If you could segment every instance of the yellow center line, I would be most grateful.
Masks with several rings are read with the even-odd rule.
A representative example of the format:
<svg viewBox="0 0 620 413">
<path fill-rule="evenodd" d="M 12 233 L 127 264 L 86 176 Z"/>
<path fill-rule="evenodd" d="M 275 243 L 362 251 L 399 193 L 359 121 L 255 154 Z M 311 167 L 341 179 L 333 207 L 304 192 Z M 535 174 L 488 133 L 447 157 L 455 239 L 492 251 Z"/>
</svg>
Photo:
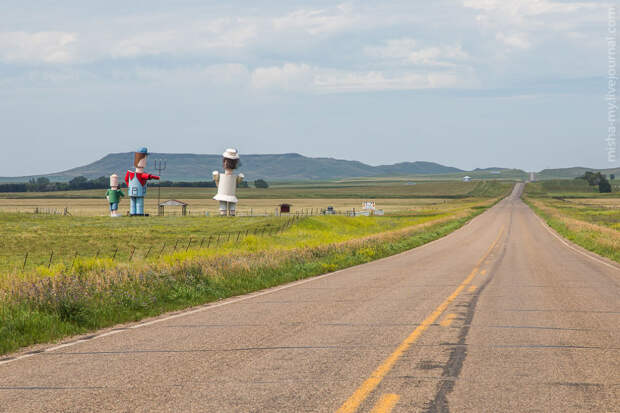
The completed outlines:
<svg viewBox="0 0 620 413">
<path fill-rule="evenodd" d="M 377 386 L 391 369 L 401 356 L 421 335 L 426 330 L 436 321 L 449 305 L 463 290 L 473 279 L 477 273 L 480 266 L 489 255 L 499 240 L 504 231 L 504 227 L 502 227 L 497 237 L 489 248 L 470 273 L 465 279 L 455 290 L 452 294 L 448 297 L 397 347 L 392 354 L 385 359 L 382 364 L 375 369 L 368 379 L 363 382 L 350 397 L 337 411 L 337 413 L 354 413 L 360 405 Z"/>
<path fill-rule="evenodd" d="M 471 285 L 473 286 L 470 286 L 468 290 L 469 292 L 473 292 L 475 291 L 477 287 L 475 285 Z"/>
<path fill-rule="evenodd" d="M 400 398 L 400 396 L 396 394 L 384 394 L 380 399 L 374 407 L 370 413 L 387 413 L 391 412 L 394 407 L 397 403 Z"/>
<path fill-rule="evenodd" d="M 450 314 L 447 314 L 443 321 L 440 322 L 440 325 L 444 327 L 446 327 L 450 326 L 453 320 L 456 316 L 456 314 L 452 313 L 448 313 Z"/>
</svg>

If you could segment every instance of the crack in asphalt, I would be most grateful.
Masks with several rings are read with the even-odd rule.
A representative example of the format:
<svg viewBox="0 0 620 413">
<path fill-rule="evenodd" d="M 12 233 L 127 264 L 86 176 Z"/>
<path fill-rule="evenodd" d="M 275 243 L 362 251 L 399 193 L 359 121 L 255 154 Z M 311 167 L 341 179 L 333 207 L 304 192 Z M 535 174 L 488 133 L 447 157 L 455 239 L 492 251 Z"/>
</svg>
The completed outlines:
<svg viewBox="0 0 620 413">
<path fill-rule="evenodd" d="M 476 289 L 469 302 L 461 305 L 465 311 L 459 314 L 463 317 L 464 322 L 459 331 L 458 340 L 451 350 L 448 360 L 443 367 L 442 378 L 437 385 L 435 397 L 427 403 L 423 412 L 426 413 L 450 413 L 448 396 L 453 390 L 462 370 L 467 354 L 467 350 L 466 339 L 470 330 L 479 298 L 481 294 L 485 289 L 493 278 L 494 270 L 501 262 L 505 254 L 508 245 L 504 243 L 496 257 L 485 281 L 480 287 Z M 512 213 L 511 211 L 509 228 L 505 239 L 509 239 L 511 225 L 512 223 Z"/>
</svg>

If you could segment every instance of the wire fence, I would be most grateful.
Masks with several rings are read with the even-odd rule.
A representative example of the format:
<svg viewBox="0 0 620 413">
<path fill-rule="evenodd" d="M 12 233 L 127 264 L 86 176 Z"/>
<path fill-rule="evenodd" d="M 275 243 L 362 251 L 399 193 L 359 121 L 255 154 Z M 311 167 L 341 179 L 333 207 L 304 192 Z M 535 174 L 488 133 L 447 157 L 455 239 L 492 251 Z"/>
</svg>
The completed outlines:
<svg viewBox="0 0 620 413">
<path fill-rule="evenodd" d="M 339 210 L 327 208 L 303 208 L 288 212 L 282 212 L 278 210 L 257 209 L 237 210 L 236 217 L 282 217 L 315 216 L 331 215 L 354 216 L 383 215 L 383 211 L 379 210 L 374 211 L 354 208 L 351 209 Z M 0 205 L 0 212 L 42 215 L 81 216 L 105 216 L 109 215 L 109 210 L 102 208 L 84 208 L 70 209 L 67 207 L 43 207 L 33 206 L 14 208 L 2 208 Z M 166 209 L 163 215 L 158 215 L 157 210 L 153 210 L 145 209 L 149 216 L 154 217 L 168 216 L 177 217 L 186 216 L 190 217 L 219 216 L 219 211 L 211 209 L 192 209 L 188 207 L 185 214 L 179 210 L 170 210 Z M 121 216 L 129 216 L 128 211 L 126 214 Z"/>
<path fill-rule="evenodd" d="M 164 241 L 160 244 L 149 244 L 113 246 L 103 247 L 94 252 L 84 253 L 78 249 L 61 251 L 53 249 L 32 251 L 27 249 L 20 254 L 0 254 L 0 268 L 23 270 L 42 267 L 50 268 L 54 265 L 62 263 L 72 269 L 80 259 L 101 258 L 106 258 L 121 262 L 131 262 L 138 259 L 155 259 L 178 252 L 208 248 L 215 248 L 231 242 L 239 242 L 249 236 L 264 237 L 277 235 L 288 229 L 296 222 L 303 218 L 303 215 L 293 215 L 277 225 L 267 225 L 234 231 L 223 231 L 200 237 L 176 238 Z"/>
</svg>

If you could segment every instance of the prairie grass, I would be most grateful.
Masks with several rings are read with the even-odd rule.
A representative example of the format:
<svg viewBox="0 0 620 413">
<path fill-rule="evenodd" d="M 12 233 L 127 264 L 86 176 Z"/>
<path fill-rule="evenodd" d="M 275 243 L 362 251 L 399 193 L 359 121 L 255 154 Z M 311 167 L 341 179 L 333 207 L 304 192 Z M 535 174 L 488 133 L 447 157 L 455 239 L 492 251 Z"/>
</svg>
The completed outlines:
<svg viewBox="0 0 620 413">
<path fill-rule="evenodd" d="M 594 198 L 607 199 L 620 198 L 620 190 L 616 181 L 612 181 L 613 192 L 609 193 L 598 193 L 598 186 L 591 186 L 585 180 L 575 179 L 569 180 L 565 179 L 561 180 L 551 180 L 527 183 L 524 193 L 527 197 L 534 198 L 549 198 L 553 197 L 558 198 Z"/>
<path fill-rule="evenodd" d="M 457 203 L 469 197 L 492 198 L 500 196 L 511 187 L 511 183 L 498 181 L 463 182 L 455 181 L 436 182 L 382 181 L 323 182 L 296 184 L 279 184 L 266 189 L 246 188 L 239 188 L 239 202 L 237 209 L 239 215 L 273 215 L 281 203 L 293 204 L 292 211 L 298 213 L 315 213 L 330 206 L 339 211 L 360 209 L 363 201 L 374 200 L 379 208 L 390 214 L 412 212 L 428 206 Z M 76 191 L 9 193 L 0 193 L 0 211 L 18 213 L 31 213 L 37 208 L 62 212 L 66 207 L 73 216 L 109 216 L 108 205 L 104 197 L 105 190 L 80 190 Z M 214 188 L 165 188 L 161 189 L 161 200 L 176 199 L 189 203 L 188 210 L 190 215 L 205 217 L 206 213 L 213 215 L 218 215 L 218 205 L 212 198 L 215 192 Z M 157 212 L 157 189 L 153 186 L 145 200 L 145 211 L 154 216 Z M 129 207 L 129 201 L 125 199 L 121 202 L 119 212 L 125 214 Z M 180 215 L 180 208 L 166 208 L 166 213 L 172 215 Z"/>
<path fill-rule="evenodd" d="M 589 250 L 620 263 L 620 199 L 615 198 L 615 202 L 606 201 L 606 207 L 586 202 L 582 203 L 574 199 L 569 201 L 550 198 L 525 198 L 527 202 L 537 214 L 541 216 L 550 226 L 567 239 Z"/>
<path fill-rule="evenodd" d="M 192 251 L 201 246 L 220 246 L 229 240 L 233 241 L 242 240 L 246 235 L 270 233 L 282 228 L 291 220 L 290 216 L 260 216 L 228 218 L 209 216 L 131 218 L 127 217 L 115 218 L 91 216 L 69 216 L 9 213 L 0 213 L 0 273 L 16 273 L 24 266 L 26 270 L 43 266 L 42 271 L 57 264 L 70 266 L 90 257 L 113 258 L 115 262 L 140 261 L 145 257 L 152 259 L 179 251 Z M 367 220 L 319 216 L 307 221 L 331 227 L 332 233 L 344 237 L 354 237 L 366 232 L 378 232 L 415 224 L 426 217 L 434 217 L 485 204 L 490 198 L 469 198 L 456 200 L 398 200 L 401 210 L 384 217 L 372 217 Z M 369 223 L 363 229 L 355 228 L 352 223 Z M 337 205 L 339 200 L 329 200 Z M 277 245 L 271 240 L 270 245 Z"/>
<path fill-rule="evenodd" d="M 462 198 L 470 196 L 477 196 L 471 192 L 485 193 L 512 186 L 510 182 L 496 181 L 478 181 L 474 182 L 446 181 L 412 181 L 384 180 L 350 181 L 310 181 L 302 183 L 276 184 L 264 189 L 250 188 L 238 188 L 238 195 L 240 199 L 339 199 L 347 198 L 360 199 L 417 198 Z M 104 199 L 105 190 L 95 189 L 93 190 L 83 190 L 48 192 L 0 193 L 0 198 L 13 199 L 68 199 L 72 200 L 89 199 Z M 216 192 L 216 188 L 201 188 L 161 187 L 161 199 L 204 199 L 211 200 Z M 157 185 L 150 185 L 147 198 L 157 198 Z M 482 184 L 486 190 L 478 188 Z"/>
<path fill-rule="evenodd" d="M 489 198 L 482 200 L 465 200 L 446 209 L 431 211 L 422 214 L 393 217 L 360 217 L 326 216 L 301 218 L 278 233 L 267 235 L 250 234 L 222 242 L 215 248 L 192 248 L 165 253 L 159 257 L 138 258 L 131 261 L 115 261 L 109 258 L 78 258 L 71 265 L 61 262 L 48 268 L 43 265 L 29 271 L 8 272 L 0 281 L 0 354 L 33 344 L 52 341 L 69 335 L 156 315 L 161 313 L 252 291 L 370 261 L 409 249 L 441 237 L 458 228 L 496 202 L 500 198 Z M 151 228 L 135 238 L 135 242 L 172 231 L 199 232 L 210 225 L 258 225 L 250 219 L 246 222 L 225 220 L 209 223 L 203 220 L 199 222 L 183 221 L 179 225 L 173 220 L 164 229 Z M 91 232 L 104 242 L 110 225 L 120 225 L 117 221 L 101 220 L 75 222 L 76 233 Z M 17 237 L 30 226 L 12 229 L 11 237 Z M 60 228 L 74 226 L 72 221 L 52 223 Z M 263 218 L 259 225 L 271 225 L 274 218 Z M 35 226 L 30 232 L 44 234 L 44 230 Z M 13 225 L 23 225 L 21 217 Z M 115 228 L 127 233 L 129 228 Z M 72 239 L 68 230 L 65 238 Z"/>
</svg>

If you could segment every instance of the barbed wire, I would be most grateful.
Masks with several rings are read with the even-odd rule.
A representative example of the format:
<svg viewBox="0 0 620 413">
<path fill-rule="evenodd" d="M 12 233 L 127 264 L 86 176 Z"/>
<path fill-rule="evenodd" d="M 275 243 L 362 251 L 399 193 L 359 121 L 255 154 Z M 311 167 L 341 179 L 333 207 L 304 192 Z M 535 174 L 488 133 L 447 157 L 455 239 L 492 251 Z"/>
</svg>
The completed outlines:
<svg viewBox="0 0 620 413">
<path fill-rule="evenodd" d="M 98 249 L 94 254 L 92 252 L 87 255 L 80 254 L 78 249 L 50 249 L 43 251 L 32 251 L 27 249 L 19 254 L 0 254 L 0 257 L 8 258 L 4 266 L 23 270 L 30 268 L 43 266 L 49 268 L 58 263 L 68 264 L 70 261 L 72 269 L 78 259 L 107 258 L 123 262 L 138 259 L 159 258 L 163 255 L 196 249 L 217 247 L 229 242 L 238 242 L 249 236 L 272 236 L 283 232 L 296 222 L 305 216 L 296 215 L 289 218 L 279 226 L 268 225 L 234 231 L 222 231 L 200 237 L 177 238 L 166 240 L 161 244 L 157 243 L 152 243 L 139 248 L 134 245 L 122 247 L 115 246 Z"/>
</svg>

